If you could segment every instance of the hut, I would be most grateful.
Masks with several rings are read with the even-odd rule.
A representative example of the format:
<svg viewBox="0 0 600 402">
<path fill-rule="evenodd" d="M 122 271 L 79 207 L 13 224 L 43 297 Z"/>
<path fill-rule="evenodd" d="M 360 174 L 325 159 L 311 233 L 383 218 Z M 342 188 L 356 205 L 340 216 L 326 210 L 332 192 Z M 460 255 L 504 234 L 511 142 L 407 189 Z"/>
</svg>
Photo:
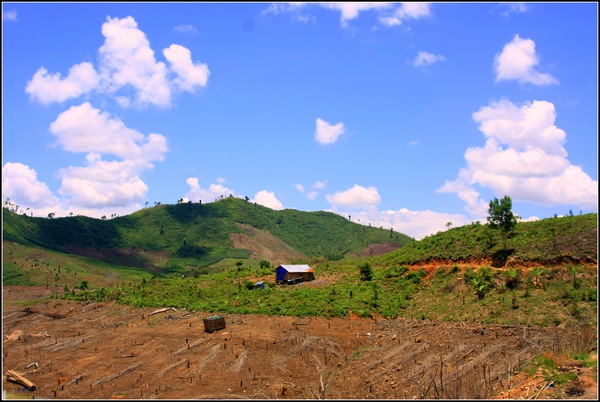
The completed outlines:
<svg viewBox="0 0 600 402">
<path fill-rule="evenodd" d="M 313 269 L 308 265 L 280 265 L 275 270 L 277 283 L 294 283 L 314 280 L 315 278 Z"/>
</svg>

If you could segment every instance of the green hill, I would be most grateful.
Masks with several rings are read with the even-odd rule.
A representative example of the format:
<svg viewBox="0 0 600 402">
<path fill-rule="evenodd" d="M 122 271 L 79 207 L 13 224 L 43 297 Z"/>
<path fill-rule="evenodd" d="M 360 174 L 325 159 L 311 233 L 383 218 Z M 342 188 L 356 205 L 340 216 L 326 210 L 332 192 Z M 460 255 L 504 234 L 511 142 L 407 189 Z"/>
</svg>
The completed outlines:
<svg viewBox="0 0 600 402">
<path fill-rule="evenodd" d="M 389 243 L 394 249 L 410 243 L 414 240 L 405 235 L 378 228 L 369 227 L 352 222 L 336 214 L 327 212 L 305 212 L 289 209 L 278 211 L 234 197 L 230 197 L 209 204 L 183 203 L 171 205 L 159 205 L 141 210 L 129 215 L 106 220 L 80 216 L 51 219 L 26 217 L 3 208 L 3 229 L 4 239 L 24 245 L 35 246 L 82 256 L 92 257 L 118 266 L 142 267 L 156 272 L 169 273 L 184 273 L 190 270 L 206 267 L 227 258 L 265 260 L 275 264 L 319 258 L 335 260 L 374 244 Z"/>
<path fill-rule="evenodd" d="M 132 306 L 171 307 L 217 313 L 342 317 L 357 315 L 364 317 L 404 317 L 461 322 L 480 322 L 484 324 L 562 326 L 597 325 L 597 213 L 519 223 L 508 241 L 505 253 L 501 235 L 485 225 L 470 225 L 445 231 L 411 243 L 395 251 L 375 257 L 355 257 L 348 255 L 337 261 L 320 260 L 312 262 L 316 280 L 293 286 L 275 285 L 273 268 L 254 266 L 245 262 L 240 267 L 228 260 L 220 272 L 181 277 L 143 279 L 118 286 L 105 287 L 102 283 L 94 283 L 88 292 L 65 292 L 63 297 L 83 301 L 114 301 Z M 266 289 L 254 290 L 255 281 L 264 281 Z"/>
<path fill-rule="evenodd" d="M 480 265 L 503 266 L 508 262 L 524 265 L 544 265 L 560 263 L 596 263 L 598 243 L 598 217 L 597 212 L 583 215 L 544 219 L 536 221 L 518 223 L 514 231 L 508 238 L 506 251 L 504 250 L 500 233 L 487 225 L 473 224 L 455 228 L 430 236 L 384 255 L 374 257 L 372 261 L 373 265 L 411 265 L 432 262 L 476 262 Z"/>
</svg>

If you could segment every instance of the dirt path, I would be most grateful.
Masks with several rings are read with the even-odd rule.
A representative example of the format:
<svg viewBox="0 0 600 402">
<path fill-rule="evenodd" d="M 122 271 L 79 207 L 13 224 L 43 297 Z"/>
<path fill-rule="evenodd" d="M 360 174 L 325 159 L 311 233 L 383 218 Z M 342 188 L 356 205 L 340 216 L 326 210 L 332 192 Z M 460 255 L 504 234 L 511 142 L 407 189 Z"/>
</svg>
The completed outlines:
<svg viewBox="0 0 600 402">
<path fill-rule="evenodd" d="M 568 344 L 591 335 L 554 328 L 550 329 L 407 320 L 337 319 L 244 315 L 225 315 L 226 328 L 214 333 L 204 332 L 203 318 L 213 314 L 180 310 L 170 310 L 149 316 L 155 309 L 120 306 L 112 303 L 84 303 L 52 300 L 25 305 L 16 301 L 34 297 L 47 297 L 43 289 L 8 287 L 3 292 L 3 370 L 13 369 L 34 383 L 37 389 L 31 391 L 9 381 L 3 381 L 4 397 L 32 396 L 36 398 L 97 399 L 123 398 L 128 399 L 315 399 L 319 398 L 352 399 L 426 399 L 516 398 L 537 393 L 536 399 L 573 398 L 588 399 L 597 396 L 597 371 L 584 375 L 584 367 L 570 367 L 580 370 L 579 382 L 565 387 L 543 388 L 539 378 L 521 378 L 517 370 L 520 364 L 544 352 L 559 355 Z M 529 389 L 521 388 L 529 380 Z"/>
</svg>

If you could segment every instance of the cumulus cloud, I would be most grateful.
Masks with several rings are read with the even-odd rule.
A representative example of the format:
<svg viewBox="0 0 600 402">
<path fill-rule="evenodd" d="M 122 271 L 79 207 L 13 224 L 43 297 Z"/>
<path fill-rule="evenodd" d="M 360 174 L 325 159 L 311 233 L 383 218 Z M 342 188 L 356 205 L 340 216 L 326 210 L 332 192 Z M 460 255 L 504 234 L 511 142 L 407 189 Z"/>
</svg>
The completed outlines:
<svg viewBox="0 0 600 402">
<path fill-rule="evenodd" d="M 121 206 L 125 204 L 137 204 L 141 203 L 148 189 L 147 185 L 135 174 L 137 170 L 127 161 L 107 161 L 89 158 L 87 166 L 65 168 L 58 171 L 63 183 L 58 193 L 69 198 L 71 205 L 87 208 L 103 208 Z"/>
<path fill-rule="evenodd" d="M 428 210 L 420 211 L 412 211 L 405 208 L 397 210 L 392 210 L 380 211 L 376 210 L 354 211 L 348 211 L 340 212 L 340 215 L 345 216 L 351 215 L 353 221 L 365 225 L 387 229 L 393 228 L 393 232 L 402 233 L 419 240 L 425 237 L 448 229 L 447 223 L 450 222 L 452 227 L 456 227 L 471 223 L 473 220 L 463 215 L 459 214 L 440 213 Z"/>
<path fill-rule="evenodd" d="M 267 190 L 259 191 L 251 201 L 275 210 L 283 210 L 283 205 L 275 196 L 273 192 L 265 191 Z"/>
<path fill-rule="evenodd" d="M 486 213 L 486 203 L 480 199 L 476 186 L 490 189 L 499 196 L 508 195 L 515 201 L 524 201 L 545 205 L 577 205 L 586 209 L 597 209 L 598 182 L 594 180 L 579 167 L 571 164 L 567 158 L 567 152 L 564 147 L 567 133 L 555 126 L 556 111 L 553 104 L 546 101 L 536 101 L 519 106 L 505 99 L 481 108 L 473 114 L 473 119 L 479 123 L 479 130 L 487 137 L 484 147 L 474 147 L 467 149 L 464 155 L 467 166 L 459 170 L 458 177 L 452 181 L 448 181 L 436 191 L 441 192 L 455 192 L 466 204 L 466 210 L 477 217 Z"/>
<path fill-rule="evenodd" d="M 210 73 L 207 64 L 197 63 L 193 63 L 189 49 L 179 45 L 173 44 L 168 48 L 164 49 L 163 53 L 165 57 L 171 64 L 171 69 L 177 76 L 173 83 L 182 90 L 191 92 L 198 86 L 205 87 Z"/>
<path fill-rule="evenodd" d="M 91 63 L 86 62 L 72 66 L 66 78 L 62 78 L 60 73 L 51 74 L 43 66 L 36 72 L 26 88 L 32 99 L 45 104 L 69 100 L 94 91 L 112 95 L 118 104 L 124 107 L 134 104 L 140 106 L 154 105 L 160 107 L 170 107 L 173 94 L 176 90 L 192 92 L 197 88 L 206 86 L 209 74 L 208 65 L 192 61 L 191 52 L 185 47 L 174 44 L 162 51 L 169 64 L 169 68 L 164 62 L 158 61 L 144 32 L 139 29 L 136 21 L 131 16 L 120 19 L 108 17 L 101 29 L 105 40 L 98 51 L 99 57 L 97 70 Z M 175 77 L 172 81 L 170 75 Z"/>
<path fill-rule="evenodd" d="M 124 87 L 130 86 L 136 91 L 137 102 L 143 105 L 152 104 L 159 106 L 169 106 L 171 98 L 171 91 L 167 79 L 167 68 L 163 62 L 157 62 L 148 40 L 144 32 L 138 29 L 137 23 L 131 16 L 121 19 L 108 17 L 106 22 L 102 24 L 102 33 L 105 38 L 105 43 L 99 48 L 100 68 L 105 91 L 114 92 Z"/>
<path fill-rule="evenodd" d="M 235 192 L 221 184 L 225 181 L 221 179 L 218 184 L 210 184 L 207 190 L 200 186 L 199 181 L 197 177 L 191 177 L 186 180 L 186 182 L 189 186 L 189 191 L 185 194 L 184 198 L 193 202 L 211 202 L 220 198 L 231 195 L 235 196 Z"/>
<path fill-rule="evenodd" d="M 99 83 L 99 78 L 92 64 L 84 62 L 70 67 L 68 76 L 63 79 L 60 73 L 53 74 L 49 74 L 45 68 L 41 67 L 34 75 L 31 81 L 27 82 L 26 93 L 30 94 L 31 98 L 45 104 L 56 102 L 62 102 L 89 92 L 97 88 Z"/>
<path fill-rule="evenodd" d="M 496 82 L 504 80 L 516 80 L 522 83 L 530 83 L 536 85 L 549 85 L 558 84 L 558 81 L 551 75 L 547 73 L 542 73 L 536 70 L 539 60 L 535 50 L 535 44 L 533 40 L 529 39 L 521 39 L 517 33 L 510 43 L 506 44 L 501 52 L 495 56 L 494 63 L 494 68 L 496 75 Z"/>
<path fill-rule="evenodd" d="M 37 172 L 28 166 L 20 163 L 8 162 L 4 164 L 2 171 L 2 192 L 4 199 L 8 198 L 28 207 L 35 208 L 53 208 L 59 203 L 57 198 L 48 187 L 45 183 L 39 181 L 37 177 Z"/>
<path fill-rule="evenodd" d="M 414 67 L 426 67 L 436 62 L 443 61 L 446 59 L 443 55 L 438 55 L 434 54 L 424 51 L 419 51 L 416 57 L 413 62 Z"/>
<path fill-rule="evenodd" d="M 153 167 L 153 162 L 164 160 L 164 153 L 168 151 L 166 138 L 159 134 L 153 133 L 146 136 L 136 130 L 126 127 L 123 122 L 107 113 L 94 108 L 87 102 L 81 105 L 72 107 L 60 114 L 50 126 L 50 131 L 57 139 L 56 144 L 66 151 L 80 153 L 87 153 L 85 166 L 64 168 L 58 172 L 63 184 L 58 193 L 70 197 L 73 205 L 85 208 L 97 208 L 141 202 L 147 191 L 147 185 L 138 177 L 142 171 Z M 122 160 L 105 161 L 101 158 L 103 154 L 113 155 Z"/>
<path fill-rule="evenodd" d="M 380 203 L 381 199 L 377 189 L 373 186 L 365 188 L 365 187 L 358 185 L 354 185 L 352 188 L 332 194 L 326 195 L 326 199 L 332 206 L 336 210 L 342 207 L 349 208 L 374 208 Z"/>
<path fill-rule="evenodd" d="M 334 125 L 332 125 L 325 121 L 317 117 L 316 121 L 315 140 L 322 144 L 326 144 L 335 143 L 345 130 L 344 124 L 340 122 Z"/>
<path fill-rule="evenodd" d="M 72 152 L 89 152 L 103 154 L 111 154 L 125 159 L 133 166 L 138 166 L 142 168 L 151 168 L 153 161 L 162 161 L 164 158 L 163 154 L 167 151 L 166 139 L 163 135 L 153 133 L 146 137 L 136 130 L 126 127 L 122 121 L 108 113 L 95 108 L 90 103 L 86 102 L 78 106 L 73 106 L 66 111 L 60 114 L 50 126 L 50 131 L 57 139 L 57 143 L 62 149 Z"/>
</svg>

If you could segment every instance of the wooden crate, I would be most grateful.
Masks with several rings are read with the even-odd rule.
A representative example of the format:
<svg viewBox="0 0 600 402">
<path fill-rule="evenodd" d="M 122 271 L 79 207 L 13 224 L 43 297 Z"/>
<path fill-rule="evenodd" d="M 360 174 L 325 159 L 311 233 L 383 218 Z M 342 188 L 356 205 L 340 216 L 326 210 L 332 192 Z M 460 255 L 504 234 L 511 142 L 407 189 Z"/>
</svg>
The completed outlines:
<svg viewBox="0 0 600 402">
<path fill-rule="evenodd" d="M 220 330 L 226 328 L 225 319 L 223 316 L 212 316 L 203 319 L 204 326 L 205 330 L 205 332 L 212 332 Z"/>
</svg>

